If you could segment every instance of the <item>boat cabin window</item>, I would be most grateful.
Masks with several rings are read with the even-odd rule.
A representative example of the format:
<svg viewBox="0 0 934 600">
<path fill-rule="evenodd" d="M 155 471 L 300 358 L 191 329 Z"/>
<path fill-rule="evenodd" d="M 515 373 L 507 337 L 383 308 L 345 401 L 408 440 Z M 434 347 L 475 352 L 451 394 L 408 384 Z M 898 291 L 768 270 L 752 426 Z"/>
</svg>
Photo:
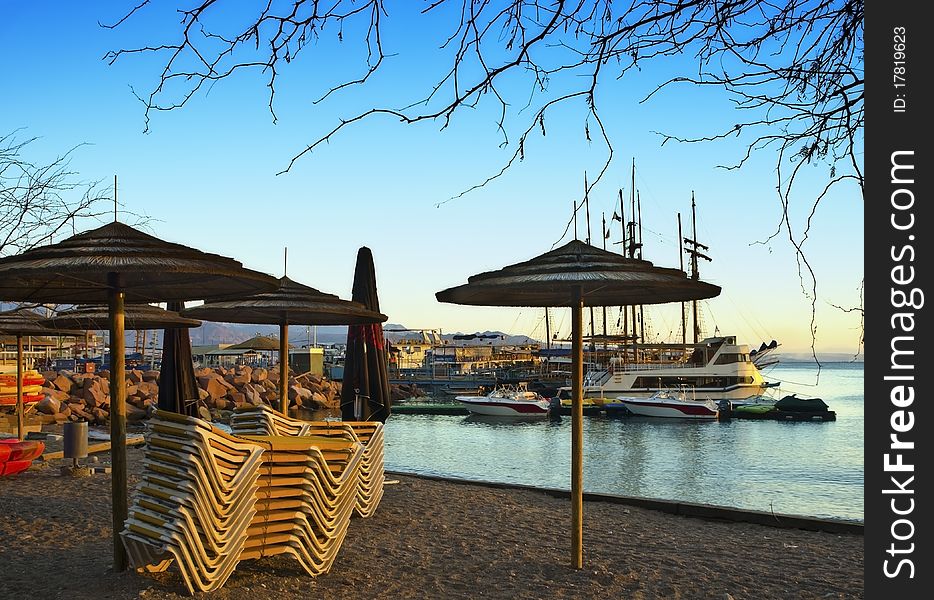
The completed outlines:
<svg viewBox="0 0 934 600">
<path fill-rule="evenodd" d="M 753 383 L 753 377 L 749 376 L 738 377 L 734 376 L 708 377 L 674 376 L 653 377 L 644 376 L 636 378 L 632 386 L 635 389 L 665 389 L 683 386 L 690 386 L 698 388 L 727 388 L 738 385 Z"/>
<path fill-rule="evenodd" d="M 717 357 L 715 364 L 729 364 L 743 362 L 749 362 L 748 355 L 739 353 L 726 353 Z"/>
</svg>

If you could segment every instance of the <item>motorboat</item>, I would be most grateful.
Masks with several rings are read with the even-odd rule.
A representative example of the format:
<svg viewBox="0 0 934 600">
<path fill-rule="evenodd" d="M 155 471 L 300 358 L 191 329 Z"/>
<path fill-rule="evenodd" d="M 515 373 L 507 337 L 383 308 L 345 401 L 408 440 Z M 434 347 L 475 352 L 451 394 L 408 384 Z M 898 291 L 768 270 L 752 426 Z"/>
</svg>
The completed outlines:
<svg viewBox="0 0 934 600">
<path fill-rule="evenodd" d="M 468 411 L 475 414 L 493 416 L 519 416 L 524 417 L 539 416 L 543 417 L 548 416 L 551 402 L 536 392 L 528 390 L 526 384 L 521 383 L 515 386 L 502 386 L 494 388 L 491 392 L 485 395 L 469 396 L 456 396 L 456 400 L 466 407 Z"/>
<path fill-rule="evenodd" d="M 717 403 L 708 399 L 697 399 L 687 391 L 682 389 L 677 391 L 665 390 L 658 391 L 647 398 L 624 396 L 617 397 L 615 401 L 606 403 L 604 406 L 608 414 L 624 409 L 630 414 L 636 416 L 693 419 L 706 419 L 713 420 L 718 418 L 719 408 Z"/>
</svg>

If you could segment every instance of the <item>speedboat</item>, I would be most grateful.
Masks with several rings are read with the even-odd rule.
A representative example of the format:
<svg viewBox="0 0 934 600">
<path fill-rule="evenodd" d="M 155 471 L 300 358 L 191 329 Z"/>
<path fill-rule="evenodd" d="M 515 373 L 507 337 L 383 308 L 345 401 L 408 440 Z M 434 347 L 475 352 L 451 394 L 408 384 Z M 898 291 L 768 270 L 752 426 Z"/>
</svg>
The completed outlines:
<svg viewBox="0 0 934 600">
<path fill-rule="evenodd" d="M 719 412 L 717 403 L 708 399 L 696 399 L 688 397 L 688 393 L 682 390 L 676 391 L 662 390 L 647 398 L 620 396 L 615 401 L 603 405 L 608 413 L 624 408 L 629 413 L 636 416 L 695 419 L 717 419 Z"/>
<path fill-rule="evenodd" d="M 534 391 L 528 390 L 524 383 L 514 387 L 510 386 L 497 387 L 488 394 L 483 396 L 456 396 L 456 400 L 466 407 L 468 411 L 475 414 L 493 416 L 519 416 L 524 417 L 539 416 L 544 417 L 549 414 L 550 401 Z"/>
</svg>

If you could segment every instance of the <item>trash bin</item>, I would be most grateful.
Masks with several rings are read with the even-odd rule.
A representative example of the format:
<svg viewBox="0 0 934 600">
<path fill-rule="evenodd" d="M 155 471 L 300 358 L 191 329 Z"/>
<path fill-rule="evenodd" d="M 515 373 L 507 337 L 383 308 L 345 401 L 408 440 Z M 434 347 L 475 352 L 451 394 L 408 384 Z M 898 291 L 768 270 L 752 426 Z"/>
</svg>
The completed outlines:
<svg viewBox="0 0 934 600">
<path fill-rule="evenodd" d="M 63 425 L 63 457 L 73 459 L 84 458 L 88 456 L 88 422 L 70 422 Z"/>
</svg>

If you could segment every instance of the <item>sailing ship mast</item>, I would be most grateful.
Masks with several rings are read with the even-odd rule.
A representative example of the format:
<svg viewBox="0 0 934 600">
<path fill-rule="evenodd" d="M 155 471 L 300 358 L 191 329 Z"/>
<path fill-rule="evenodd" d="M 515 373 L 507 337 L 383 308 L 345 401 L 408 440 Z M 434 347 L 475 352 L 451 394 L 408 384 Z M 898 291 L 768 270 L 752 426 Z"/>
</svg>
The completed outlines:
<svg viewBox="0 0 934 600">
<path fill-rule="evenodd" d="M 692 190 L 692 238 L 683 238 L 683 242 L 688 245 L 683 250 L 691 256 L 691 277 L 694 281 L 699 279 L 698 264 L 698 257 L 709 261 L 713 260 L 710 257 L 700 252 L 699 248 L 708 251 L 709 247 L 697 241 L 696 220 L 696 206 L 694 194 Z M 693 342 L 698 344 L 699 333 L 697 309 L 697 301 L 693 299 L 692 304 L 693 332 Z"/>
</svg>

